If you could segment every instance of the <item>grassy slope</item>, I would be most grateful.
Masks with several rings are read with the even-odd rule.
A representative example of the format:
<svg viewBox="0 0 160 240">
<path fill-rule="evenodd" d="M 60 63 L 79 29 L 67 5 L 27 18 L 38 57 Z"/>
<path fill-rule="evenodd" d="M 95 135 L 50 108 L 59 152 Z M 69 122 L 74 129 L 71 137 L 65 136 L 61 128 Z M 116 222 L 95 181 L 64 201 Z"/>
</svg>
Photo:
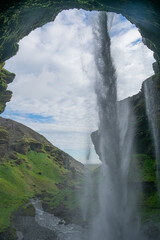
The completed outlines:
<svg viewBox="0 0 160 240">
<path fill-rule="evenodd" d="M 156 168 L 156 161 L 151 157 L 145 154 L 137 154 L 138 163 L 140 171 L 141 180 L 143 188 L 143 192 L 141 205 L 142 219 L 144 222 L 147 221 L 151 221 L 160 222 L 160 200 L 158 194 L 157 187 Z"/>
<path fill-rule="evenodd" d="M 4 159 L 0 164 L 0 204 L 0 232 L 7 228 L 9 226 L 11 213 L 18 209 L 20 205 L 23 205 L 32 197 L 43 192 L 50 194 L 51 196 L 55 195 L 58 197 L 52 199 L 52 204 L 56 205 L 59 200 L 63 200 L 62 195 L 64 195 L 69 191 L 69 187 L 75 184 L 73 181 L 67 182 L 68 186 L 65 190 L 60 191 L 55 184 L 62 183 L 66 182 L 67 176 L 69 177 L 71 173 L 66 169 L 60 167 L 59 163 L 55 162 L 46 152 L 42 153 L 38 153 L 34 151 L 29 151 L 26 155 L 18 154 L 18 159 L 14 160 L 12 159 Z"/>
<path fill-rule="evenodd" d="M 9 226 L 12 213 L 17 210 L 20 206 L 24 206 L 30 198 L 36 196 L 43 200 L 46 210 L 51 211 L 54 209 L 59 214 L 65 212 L 67 220 L 67 213 L 76 208 L 76 188 L 80 181 L 84 169 L 83 165 L 61 150 L 54 146 L 45 138 L 31 129 L 13 120 L 5 119 L 0 117 L 0 232 L 2 232 Z"/>
</svg>

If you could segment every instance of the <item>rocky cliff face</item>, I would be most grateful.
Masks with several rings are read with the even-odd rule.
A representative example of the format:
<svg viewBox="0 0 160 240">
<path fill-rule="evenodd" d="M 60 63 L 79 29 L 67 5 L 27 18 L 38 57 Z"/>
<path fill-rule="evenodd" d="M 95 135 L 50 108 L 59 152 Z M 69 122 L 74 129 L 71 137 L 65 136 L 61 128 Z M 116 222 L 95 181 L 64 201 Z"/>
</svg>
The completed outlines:
<svg viewBox="0 0 160 240">
<path fill-rule="evenodd" d="M 160 74 L 157 74 L 153 76 L 144 81 L 142 85 L 141 91 L 137 94 L 133 96 L 118 103 L 122 105 L 124 101 L 130 101 L 133 111 L 135 118 L 135 130 L 136 128 L 135 137 L 136 147 L 135 145 L 136 152 L 134 153 L 141 154 L 146 154 L 154 158 L 154 148 L 152 136 L 146 113 L 146 107 L 144 89 L 144 85 L 146 81 L 152 81 L 154 84 L 157 91 L 157 101 L 155 117 L 156 117 L 158 122 L 159 122 L 158 126 L 160 126 L 160 119 L 159 115 L 160 109 L 160 101 L 159 97 L 160 93 Z M 90 135 L 94 144 L 97 154 L 100 155 L 99 146 L 99 134 L 97 130 Z M 156 130 L 159 131 L 159 129 Z"/>
<path fill-rule="evenodd" d="M 6 105 L 6 102 L 10 101 L 10 100 L 12 96 L 12 92 L 8 90 L 7 89 L 8 84 L 12 82 L 14 80 L 15 76 L 15 74 L 14 73 L 10 73 L 10 72 L 3 68 L 4 63 L 2 64 L 0 64 L 0 112 L 1 114 L 4 110 Z"/>
</svg>

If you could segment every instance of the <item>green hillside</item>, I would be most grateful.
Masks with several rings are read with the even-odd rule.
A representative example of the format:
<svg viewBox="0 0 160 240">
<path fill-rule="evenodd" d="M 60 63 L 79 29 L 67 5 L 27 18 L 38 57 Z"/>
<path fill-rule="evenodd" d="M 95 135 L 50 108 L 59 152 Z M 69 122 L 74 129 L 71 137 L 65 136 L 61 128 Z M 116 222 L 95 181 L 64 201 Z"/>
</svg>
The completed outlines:
<svg viewBox="0 0 160 240">
<path fill-rule="evenodd" d="M 28 202 L 30 198 L 37 196 L 38 198 L 43 199 L 43 202 L 48 210 L 51 208 L 58 208 L 61 204 L 61 210 L 72 212 L 77 207 L 76 202 L 76 187 L 81 180 L 81 176 L 83 173 L 83 165 L 76 161 L 70 156 L 57 148 L 50 143 L 42 136 L 21 124 L 18 123 L 11 120 L 0 118 L 0 152 L 1 154 L 0 163 L 0 232 L 1 232 L 8 228 L 10 224 L 10 218 L 12 213 L 17 210 L 20 206 L 24 206 Z"/>
</svg>

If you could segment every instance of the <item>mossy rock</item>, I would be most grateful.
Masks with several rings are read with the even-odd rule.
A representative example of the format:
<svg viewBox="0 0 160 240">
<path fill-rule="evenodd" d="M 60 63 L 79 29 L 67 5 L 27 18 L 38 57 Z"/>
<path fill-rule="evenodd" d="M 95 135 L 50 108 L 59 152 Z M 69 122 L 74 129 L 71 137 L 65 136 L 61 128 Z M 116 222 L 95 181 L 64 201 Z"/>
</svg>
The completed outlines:
<svg viewBox="0 0 160 240">
<path fill-rule="evenodd" d="M 30 204 L 26 206 L 27 207 L 23 209 L 23 216 L 35 216 L 35 209 L 33 205 L 31 204 Z"/>
<path fill-rule="evenodd" d="M 14 79 L 15 78 L 15 74 L 13 73 L 11 73 L 7 70 L 3 68 L 0 70 L 0 83 L 2 83 L 6 82 L 7 84 L 11 83 Z"/>
<path fill-rule="evenodd" d="M 0 126 L 0 144 L 8 144 L 9 140 L 9 136 L 8 132 L 5 128 Z"/>
<path fill-rule="evenodd" d="M 156 209 L 160 209 L 160 200 L 158 194 L 158 193 L 156 190 L 153 195 L 149 196 L 150 197 L 146 196 L 144 198 L 144 202 L 145 206 L 151 208 Z"/>
<path fill-rule="evenodd" d="M 9 102 L 12 96 L 12 92 L 9 90 L 4 90 L 0 92 L 0 112 L 1 114 L 4 110 L 6 106 L 6 103 Z"/>
<path fill-rule="evenodd" d="M 44 152 L 43 149 L 43 145 L 39 142 L 33 139 L 24 137 L 25 138 L 23 138 L 12 145 L 13 149 L 19 153 L 24 154 L 25 154 L 29 151 L 32 150 L 38 152 Z"/>
<path fill-rule="evenodd" d="M 153 159 L 149 156 L 145 154 L 137 154 L 136 156 L 139 167 L 141 174 L 142 182 L 149 182 L 153 183 L 152 182 L 156 184 L 156 163 L 155 159 Z"/>
<path fill-rule="evenodd" d="M 33 140 L 32 139 L 29 143 L 30 149 L 31 150 L 38 152 L 43 152 L 43 146 L 40 142 Z"/>
<path fill-rule="evenodd" d="M 48 152 L 52 152 L 53 150 L 53 153 L 55 149 L 56 149 L 58 148 L 51 146 L 53 145 L 45 145 L 44 148 L 44 150 Z"/>
<path fill-rule="evenodd" d="M 10 83 L 14 80 L 15 76 L 15 74 L 14 73 L 10 73 L 10 72 L 3 68 L 2 68 L 4 64 L 3 62 L 1 65 L 0 63 L 0 112 L 1 114 L 4 110 L 6 105 L 6 102 L 9 102 L 11 98 L 12 94 L 12 92 L 8 90 L 6 90 L 9 83 Z"/>
<path fill-rule="evenodd" d="M 16 142 L 16 143 L 12 145 L 13 149 L 17 152 L 22 154 L 26 154 L 29 150 L 30 146 L 29 148 L 29 143 L 23 139 Z"/>
</svg>

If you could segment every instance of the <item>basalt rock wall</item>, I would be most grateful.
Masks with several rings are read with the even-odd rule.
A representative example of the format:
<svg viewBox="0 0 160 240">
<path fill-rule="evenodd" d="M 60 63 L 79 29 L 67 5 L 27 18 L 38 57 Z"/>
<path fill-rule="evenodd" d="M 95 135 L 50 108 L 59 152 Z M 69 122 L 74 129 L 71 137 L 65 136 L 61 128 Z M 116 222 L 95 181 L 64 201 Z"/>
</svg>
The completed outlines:
<svg viewBox="0 0 160 240">
<path fill-rule="evenodd" d="M 118 103 L 123 105 L 124 101 L 129 101 L 133 111 L 135 119 L 134 126 L 135 124 L 135 141 L 133 141 L 137 144 L 134 146 L 134 154 L 145 154 L 153 158 L 155 158 L 153 139 L 152 137 L 151 128 L 149 125 L 149 122 L 147 116 L 146 110 L 145 93 L 145 87 L 144 89 L 145 82 L 152 81 L 153 81 L 155 86 L 157 90 L 157 102 L 155 114 L 156 119 L 158 124 L 157 123 L 158 129 L 156 130 L 160 132 L 160 97 L 159 99 L 160 93 L 160 74 L 156 74 L 151 77 L 145 80 L 139 93 L 133 96 L 123 100 Z M 97 154 L 100 156 L 100 151 L 99 142 L 100 134 L 97 130 L 91 134 L 92 141 L 94 145 Z"/>
</svg>

